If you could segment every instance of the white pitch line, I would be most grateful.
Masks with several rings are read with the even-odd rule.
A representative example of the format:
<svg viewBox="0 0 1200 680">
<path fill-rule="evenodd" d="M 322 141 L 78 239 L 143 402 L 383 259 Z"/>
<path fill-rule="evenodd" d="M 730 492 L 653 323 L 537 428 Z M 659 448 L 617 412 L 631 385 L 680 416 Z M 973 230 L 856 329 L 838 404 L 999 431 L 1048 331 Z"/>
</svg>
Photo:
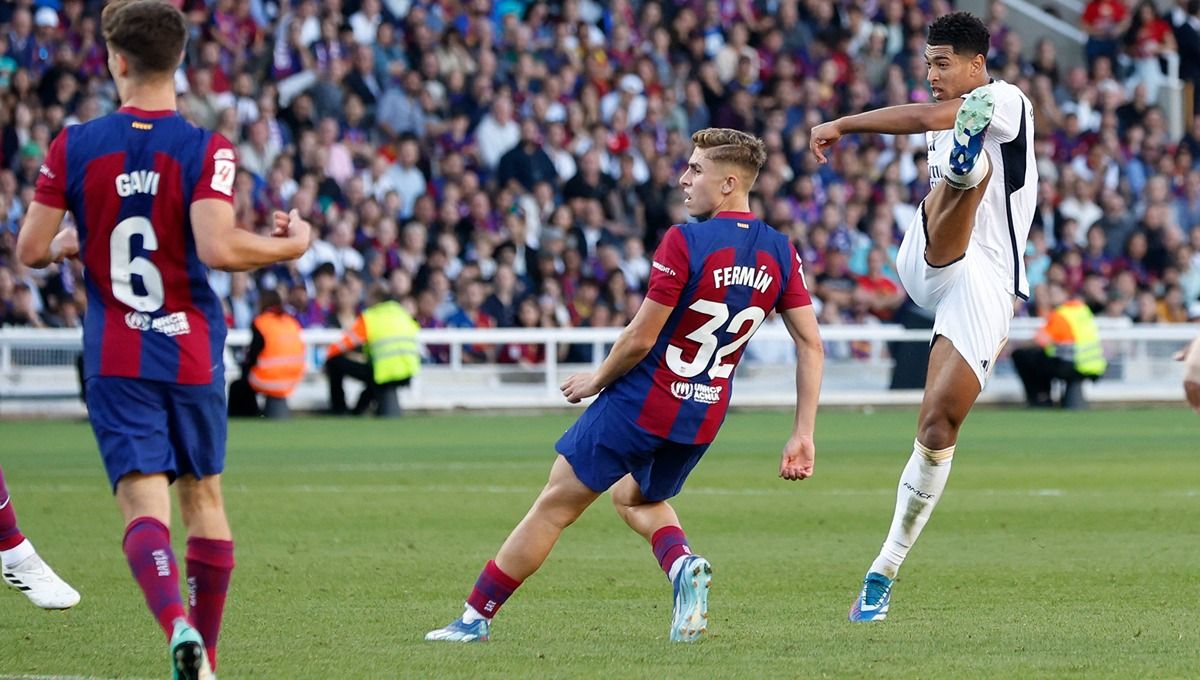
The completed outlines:
<svg viewBox="0 0 1200 680">
<path fill-rule="evenodd" d="M 0 674 L 0 680 L 117 680 L 114 678 L 105 678 L 94 676 L 66 675 L 50 675 L 28 674 Z M 125 677 L 118 680 L 151 680 L 150 679 Z"/>
<path fill-rule="evenodd" d="M 267 491 L 293 493 L 364 494 L 390 494 L 415 491 L 442 493 L 509 494 L 535 494 L 542 490 L 541 486 L 472 485 L 407 483 L 357 486 L 310 484 L 265 487 Z M 893 496 L 896 489 L 884 487 L 873 489 L 813 489 L 803 485 L 782 485 L 775 489 L 758 488 L 685 487 L 681 495 L 734 496 L 748 497 L 794 495 L 801 493 L 806 496 L 847 497 Z M 1039 489 L 970 489 L 970 495 L 1001 497 L 1108 497 L 1110 492 L 1092 491 L 1071 491 L 1054 488 Z M 98 487 L 94 485 L 33 484 L 23 484 L 23 488 L 57 492 L 95 492 Z M 1200 497 L 1200 489 L 1186 489 L 1169 491 L 1138 491 L 1133 494 L 1169 498 L 1185 497 L 1189 498 Z M 226 484 L 225 493 L 262 493 L 264 487 L 241 484 Z M 7 676 L 0 675 L 0 680 L 4 680 Z"/>
<path fill-rule="evenodd" d="M 291 485 L 272 489 L 295 493 L 360 494 L 364 493 L 387 494 L 416 491 L 456 493 L 491 494 L 533 494 L 540 491 L 541 487 L 525 486 L 425 484 L 388 484 L 359 486 L 337 485 Z M 771 489 L 756 488 L 686 487 L 680 495 L 736 496 L 745 497 L 795 495 L 841 497 L 880 496 L 892 496 L 896 493 L 894 488 L 864 489 L 837 489 L 803 490 L 799 487 Z M 983 489 L 972 491 L 973 495 L 1025 497 L 1060 497 L 1074 494 L 1061 489 Z M 237 491 L 253 491 L 248 488 L 237 486 L 226 489 Z"/>
</svg>

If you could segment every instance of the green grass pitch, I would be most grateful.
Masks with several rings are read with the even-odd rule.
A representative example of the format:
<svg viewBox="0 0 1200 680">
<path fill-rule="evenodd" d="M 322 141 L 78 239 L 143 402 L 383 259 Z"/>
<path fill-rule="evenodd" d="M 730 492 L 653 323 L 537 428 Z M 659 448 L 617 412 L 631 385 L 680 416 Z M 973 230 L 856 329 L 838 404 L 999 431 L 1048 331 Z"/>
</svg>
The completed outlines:
<svg viewBox="0 0 1200 680">
<path fill-rule="evenodd" d="M 244 678 L 718 677 L 1177 678 L 1200 676 L 1200 418 L 1179 407 L 1071 413 L 984 409 L 967 421 L 947 491 L 897 584 L 888 622 L 851 625 L 845 615 L 891 519 L 896 480 L 911 450 L 914 410 L 823 411 L 819 423 L 816 477 L 798 484 L 777 480 L 777 455 L 791 421 L 786 412 L 735 412 L 675 503 L 694 548 L 715 565 L 708 637 L 692 646 L 667 643 L 671 591 L 646 544 L 621 523 L 604 497 L 566 533 L 542 571 L 527 582 L 498 617 L 490 644 L 461 646 L 425 642 L 423 633 L 454 618 L 481 567 L 524 513 L 547 476 L 555 439 L 571 423 L 572 413 L 537 416 L 413 416 L 397 421 L 302 419 L 285 422 L 239 422 L 232 425 L 225 489 L 237 542 L 237 562 L 221 648 L 221 678 Z M 0 456 L 23 528 L 51 564 L 83 593 L 82 604 L 68 612 L 40 612 L 11 589 L 0 590 L 0 678 L 69 676 L 167 678 L 165 642 L 146 609 L 120 551 L 122 528 L 86 423 L 74 422 L 1 422 Z M 176 520 L 176 551 L 182 557 L 182 537 Z"/>
</svg>

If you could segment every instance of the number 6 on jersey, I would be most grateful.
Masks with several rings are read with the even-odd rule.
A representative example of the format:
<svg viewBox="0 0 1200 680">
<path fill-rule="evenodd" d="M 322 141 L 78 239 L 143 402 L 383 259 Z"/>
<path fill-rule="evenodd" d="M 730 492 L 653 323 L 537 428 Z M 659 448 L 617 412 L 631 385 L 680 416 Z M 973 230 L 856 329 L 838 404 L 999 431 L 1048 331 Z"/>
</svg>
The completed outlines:
<svg viewBox="0 0 1200 680">
<path fill-rule="evenodd" d="M 150 221 L 144 217 L 134 216 L 121 221 L 114 228 L 110 237 L 110 269 L 113 296 L 119 301 L 140 312 L 152 312 L 162 308 L 164 301 L 164 284 L 161 272 L 147 257 L 131 257 L 133 236 L 141 236 L 143 249 L 152 252 L 158 249 L 157 236 Z M 132 283 L 134 274 L 141 278 L 144 294 L 135 293 Z"/>
</svg>

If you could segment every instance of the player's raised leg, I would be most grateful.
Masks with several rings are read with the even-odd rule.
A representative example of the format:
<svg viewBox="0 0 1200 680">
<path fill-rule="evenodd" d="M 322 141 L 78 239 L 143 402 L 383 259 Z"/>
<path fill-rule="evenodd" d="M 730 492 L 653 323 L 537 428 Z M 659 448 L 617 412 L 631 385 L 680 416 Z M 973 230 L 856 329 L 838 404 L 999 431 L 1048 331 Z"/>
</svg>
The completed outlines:
<svg viewBox="0 0 1200 680">
<path fill-rule="evenodd" d="M 425 640 L 463 642 L 486 641 L 489 637 L 490 621 L 518 587 L 542 565 L 564 529 L 575 521 L 599 495 L 580 481 L 566 458 L 559 455 L 553 464 L 549 480 L 529 511 L 508 537 L 493 560 L 486 564 L 468 598 L 463 616 L 442 628 L 430 631 Z"/>
<path fill-rule="evenodd" d="M 886 618 L 890 602 L 892 583 L 909 551 L 929 519 L 944 489 L 950 470 L 959 430 L 982 388 L 974 371 L 946 337 L 938 335 L 931 351 L 927 381 L 918 421 L 918 433 L 912 454 L 902 473 L 898 486 L 896 507 L 889 532 L 880 552 L 872 564 L 848 617 L 853 621 L 878 621 Z"/>
<path fill-rule="evenodd" d="M 691 552 L 686 535 L 672 506 L 667 501 L 650 501 L 645 498 L 637 481 L 631 476 L 625 476 L 612 489 L 612 498 L 616 511 L 627 524 L 650 543 L 656 559 L 673 586 L 673 611 L 669 638 L 673 641 L 690 642 L 698 639 L 707 631 L 708 619 L 707 604 L 712 572 L 711 566 L 706 559 Z"/>
<path fill-rule="evenodd" d="M 959 109 L 955 119 L 954 140 L 948 167 L 944 170 L 946 180 L 934 187 L 923 203 L 927 241 L 925 255 L 927 263 L 936 267 L 943 267 L 962 258 L 970 241 L 977 211 L 987 189 L 992 172 L 990 160 L 983 148 L 983 142 L 994 108 L 994 97 L 989 86 L 985 85 L 972 91 Z"/>
<path fill-rule="evenodd" d="M 44 609 L 65 609 L 75 606 L 80 600 L 80 594 L 59 577 L 39 556 L 31 543 L 20 531 L 11 498 L 6 485 L 2 469 L 0 469 L 0 566 L 4 581 L 27 596 L 33 604 Z"/>
<path fill-rule="evenodd" d="M 191 622 L 202 637 L 209 663 L 215 671 L 217 664 L 217 647 L 231 575 L 235 565 L 234 545 L 223 502 L 220 473 L 198 479 L 191 475 L 183 475 L 175 482 L 182 516 L 188 534 L 186 559 L 190 614 Z"/>
</svg>

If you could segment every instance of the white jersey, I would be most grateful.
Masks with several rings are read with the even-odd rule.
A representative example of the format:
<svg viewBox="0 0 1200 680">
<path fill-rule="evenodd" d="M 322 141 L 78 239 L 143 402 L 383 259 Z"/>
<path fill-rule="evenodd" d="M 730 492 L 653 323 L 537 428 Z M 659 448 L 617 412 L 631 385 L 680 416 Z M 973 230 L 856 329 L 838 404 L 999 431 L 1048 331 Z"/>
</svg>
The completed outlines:
<svg viewBox="0 0 1200 680">
<path fill-rule="evenodd" d="M 1038 177 L 1034 148 L 1034 126 L 1032 106 L 1028 99 L 1015 85 L 994 79 L 991 84 L 995 99 L 994 113 L 984 139 L 984 148 L 992 162 L 992 174 L 977 213 L 971 241 L 1012 285 L 1010 293 L 1027 300 L 1029 293 L 1024 263 L 1025 248 L 1036 205 Z M 948 163 L 953 141 L 953 130 L 926 132 L 931 186 L 937 186 Z"/>
</svg>

